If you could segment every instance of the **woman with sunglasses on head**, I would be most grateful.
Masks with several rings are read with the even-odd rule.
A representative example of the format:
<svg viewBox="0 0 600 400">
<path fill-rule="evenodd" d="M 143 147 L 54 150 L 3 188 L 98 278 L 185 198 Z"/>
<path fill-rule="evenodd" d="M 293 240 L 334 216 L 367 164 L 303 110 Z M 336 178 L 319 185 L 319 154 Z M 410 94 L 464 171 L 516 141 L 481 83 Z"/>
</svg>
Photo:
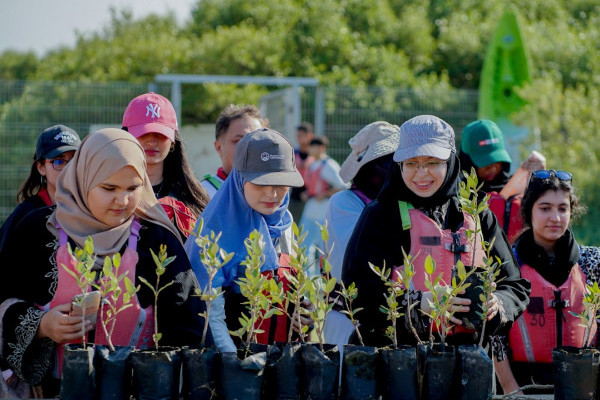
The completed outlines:
<svg viewBox="0 0 600 400">
<path fill-rule="evenodd" d="M 513 251 L 519 264 L 522 276 L 530 281 L 532 286 L 529 306 L 522 316 L 514 323 L 508 336 L 503 336 L 504 350 L 497 353 L 497 375 L 505 393 L 510 393 L 531 382 L 540 383 L 552 383 L 552 349 L 558 345 L 582 347 L 584 327 L 579 326 L 580 321 L 569 312 L 581 313 L 586 283 L 597 282 L 600 275 L 600 248 L 578 245 L 570 228 L 570 221 L 581 214 L 584 208 L 575 194 L 571 174 L 563 171 L 539 170 L 532 173 L 522 201 L 521 208 L 525 229 L 513 246 Z M 510 355 L 510 365 L 506 357 Z M 596 329 L 594 325 L 592 338 Z"/>
<path fill-rule="evenodd" d="M 398 164 L 391 167 L 376 200 L 365 207 L 348 242 L 342 267 L 342 279 L 346 287 L 354 282 L 359 294 L 352 308 L 364 308 L 357 316 L 365 344 L 379 347 L 391 344 L 385 333 L 389 322 L 379 307 L 387 303 L 384 297 L 386 288 L 380 278 L 373 273 L 369 264 L 381 267 L 401 269 L 404 263 L 403 251 L 413 256 L 415 272 L 411 289 L 406 294 L 417 307 L 406 311 L 406 301 L 399 301 L 401 310 L 407 317 L 399 320 L 397 334 L 399 343 L 414 344 L 416 340 L 408 324 L 409 317 L 422 339 L 427 338 L 429 321 L 422 312 L 430 312 L 431 293 L 426 290 L 424 261 L 429 253 L 437 263 L 436 273 L 441 275 L 443 282 L 450 284 L 456 260 L 460 259 L 467 266 L 473 265 L 473 256 L 477 257 L 476 265 L 482 265 L 483 249 L 480 244 L 474 248 L 467 239 L 466 229 L 474 229 L 475 221 L 461 210 L 457 193 L 461 170 L 456 153 L 454 131 L 450 125 L 435 116 L 421 115 L 406 121 L 400 128 L 399 144 L 392 160 Z M 515 320 L 527 305 L 529 284 L 522 279 L 504 234 L 490 210 L 486 210 L 480 215 L 482 239 L 489 242 L 495 239 L 490 255 L 500 258 L 500 277 L 496 289 L 488 301 L 489 307 L 486 332 L 493 332 Z M 463 325 L 460 313 L 469 311 L 470 299 L 458 296 L 452 299 L 455 314 L 451 322 L 458 326 Z M 453 333 L 450 343 L 476 343 L 472 330 L 463 334 Z"/>
<path fill-rule="evenodd" d="M 55 125 L 44 130 L 38 138 L 30 173 L 17 193 L 17 199 L 19 203 L 0 228 L 0 252 L 4 246 L 8 236 L 19 221 L 32 210 L 55 204 L 55 198 L 56 184 L 58 176 L 67 163 L 72 159 L 75 151 L 81 143 L 79 136 L 73 129 L 63 125 Z"/>
</svg>

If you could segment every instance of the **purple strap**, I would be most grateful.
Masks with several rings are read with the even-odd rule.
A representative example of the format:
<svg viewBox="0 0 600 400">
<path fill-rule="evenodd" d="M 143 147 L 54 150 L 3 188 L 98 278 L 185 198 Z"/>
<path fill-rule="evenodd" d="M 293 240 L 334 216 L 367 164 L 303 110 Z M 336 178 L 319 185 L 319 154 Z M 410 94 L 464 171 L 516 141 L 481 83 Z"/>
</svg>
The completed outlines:
<svg viewBox="0 0 600 400">
<path fill-rule="evenodd" d="M 351 189 L 359 198 L 362 202 L 366 205 L 370 204 L 373 200 L 366 196 L 360 189 L 353 187 Z"/>
<path fill-rule="evenodd" d="M 139 232 L 141 225 L 137 216 L 136 216 L 132 222 L 130 230 L 131 233 L 128 242 L 128 247 L 135 251 L 137 250 L 137 241 L 139 236 Z M 68 237 L 65 231 L 61 227 L 57 221 L 56 227 L 59 231 L 59 245 L 66 245 L 68 242 Z"/>
</svg>

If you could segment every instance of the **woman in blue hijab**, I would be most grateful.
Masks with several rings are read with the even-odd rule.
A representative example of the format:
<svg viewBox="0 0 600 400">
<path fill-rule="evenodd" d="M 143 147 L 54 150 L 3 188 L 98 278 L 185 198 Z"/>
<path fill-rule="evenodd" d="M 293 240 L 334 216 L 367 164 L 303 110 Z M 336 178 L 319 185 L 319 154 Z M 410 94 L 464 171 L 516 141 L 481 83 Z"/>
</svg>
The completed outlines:
<svg viewBox="0 0 600 400">
<path fill-rule="evenodd" d="M 225 294 L 212 303 L 209 321 L 215 342 L 221 352 L 236 352 L 236 345 L 228 332 L 239 328 L 238 320 L 241 314 L 243 300 L 237 280 L 244 275 L 245 266 L 241 264 L 245 259 L 247 254 L 244 241 L 254 229 L 259 231 L 265 239 L 263 272 L 271 270 L 275 275 L 280 266 L 287 266 L 291 249 L 292 232 L 291 227 L 293 219 L 288 209 L 289 201 L 289 188 L 303 186 L 303 180 L 295 165 L 293 147 L 286 138 L 276 131 L 264 128 L 247 134 L 236 146 L 232 171 L 218 192 L 209 203 L 202 215 L 204 222 L 201 235 L 223 232 L 219 244 L 224 251 L 234 253 L 232 260 L 219 270 L 212 283 L 214 289 L 222 288 Z M 194 240 L 187 240 L 185 249 L 202 288 L 208 284 L 208 275 L 200 259 L 199 248 Z M 261 340 L 267 342 L 274 342 L 272 329 Z"/>
</svg>

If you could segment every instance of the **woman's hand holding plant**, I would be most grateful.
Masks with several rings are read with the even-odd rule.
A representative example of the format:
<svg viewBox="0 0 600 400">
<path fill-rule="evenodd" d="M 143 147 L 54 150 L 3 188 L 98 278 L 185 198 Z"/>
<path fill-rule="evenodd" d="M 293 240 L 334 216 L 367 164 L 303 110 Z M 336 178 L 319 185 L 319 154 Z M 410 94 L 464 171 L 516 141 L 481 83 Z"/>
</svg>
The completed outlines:
<svg viewBox="0 0 600 400">
<path fill-rule="evenodd" d="M 84 316 L 68 316 L 71 309 L 71 303 L 66 303 L 53 308 L 44 314 L 39 325 L 36 338 L 49 338 L 56 343 L 61 344 L 80 339 L 82 330 L 89 332 L 94 327 L 89 321 L 84 320 Z"/>
<path fill-rule="evenodd" d="M 463 323 L 461 320 L 454 316 L 454 313 L 458 313 L 467 312 L 470 310 L 469 306 L 471 303 L 471 299 L 456 296 L 452 296 L 450 300 L 452 304 L 449 311 L 453 313 L 452 317 L 450 318 L 450 322 L 456 325 L 462 325 Z M 431 314 L 431 304 L 433 299 L 431 292 L 423 292 L 422 297 L 421 304 L 421 311 L 425 314 Z M 466 292 L 462 291 L 458 294 L 463 294 Z"/>
</svg>

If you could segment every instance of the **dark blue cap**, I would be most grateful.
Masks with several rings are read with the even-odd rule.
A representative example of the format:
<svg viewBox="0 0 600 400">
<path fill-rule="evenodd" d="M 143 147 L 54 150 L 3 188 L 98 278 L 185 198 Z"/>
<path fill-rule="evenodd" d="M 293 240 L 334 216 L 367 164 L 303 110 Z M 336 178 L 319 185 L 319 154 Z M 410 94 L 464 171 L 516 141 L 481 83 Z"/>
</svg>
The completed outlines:
<svg viewBox="0 0 600 400">
<path fill-rule="evenodd" d="M 46 159 L 51 159 L 56 157 L 65 152 L 77 150 L 77 149 L 81 143 L 79 136 L 75 130 L 63 125 L 55 125 L 44 130 L 40 135 L 37 141 L 35 156 L 35 160 Z"/>
</svg>

